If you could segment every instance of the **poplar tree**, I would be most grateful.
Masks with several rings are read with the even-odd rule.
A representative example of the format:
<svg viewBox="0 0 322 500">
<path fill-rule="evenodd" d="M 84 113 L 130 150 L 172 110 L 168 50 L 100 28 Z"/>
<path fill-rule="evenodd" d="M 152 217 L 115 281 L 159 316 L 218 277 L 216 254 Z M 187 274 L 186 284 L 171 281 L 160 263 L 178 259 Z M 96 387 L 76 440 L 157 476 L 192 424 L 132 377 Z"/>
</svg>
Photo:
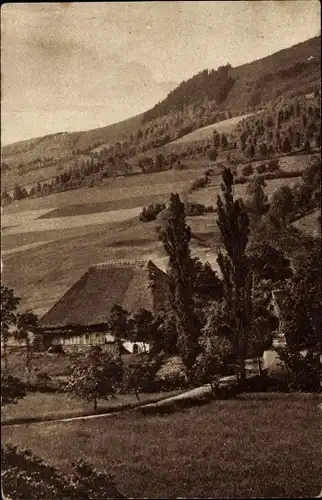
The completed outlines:
<svg viewBox="0 0 322 500">
<path fill-rule="evenodd" d="M 178 335 L 178 350 L 189 370 L 193 365 L 199 350 L 198 339 L 200 327 L 198 318 L 195 312 L 195 306 L 193 296 L 193 286 L 194 266 L 190 251 L 189 245 L 191 237 L 191 229 L 186 223 L 185 206 L 178 194 L 171 194 L 169 206 L 164 217 L 162 226 L 159 231 L 159 237 L 169 258 L 168 268 L 170 297 L 176 323 L 176 327 Z"/>
<path fill-rule="evenodd" d="M 220 230 L 225 251 L 218 254 L 217 261 L 223 277 L 224 299 L 227 309 L 230 313 L 230 327 L 233 333 L 232 337 L 234 353 L 239 362 L 240 372 L 241 379 L 245 379 L 245 359 L 247 355 L 249 329 L 251 326 L 252 308 L 252 274 L 246 252 L 249 234 L 249 219 L 241 199 L 235 200 L 233 190 L 233 176 L 229 168 L 223 169 L 221 189 L 222 189 L 222 199 L 220 195 L 217 200 L 218 218 L 217 222 Z"/>
</svg>

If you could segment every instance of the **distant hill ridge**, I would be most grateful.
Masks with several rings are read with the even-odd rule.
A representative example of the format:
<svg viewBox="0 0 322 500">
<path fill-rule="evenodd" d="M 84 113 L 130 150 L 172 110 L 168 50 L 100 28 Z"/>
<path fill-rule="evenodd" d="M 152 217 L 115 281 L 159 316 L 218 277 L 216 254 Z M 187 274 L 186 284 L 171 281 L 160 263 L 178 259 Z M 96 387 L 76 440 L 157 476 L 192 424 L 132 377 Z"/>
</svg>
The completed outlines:
<svg viewBox="0 0 322 500">
<path fill-rule="evenodd" d="M 90 151 L 101 144 L 107 146 L 128 136 L 137 134 L 140 129 L 151 121 L 158 120 L 170 113 L 192 106 L 198 110 L 192 117 L 200 115 L 210 100 L 217 109 L 233 111 L 235 116 L 257 108 L 278 97 L 299 95 L 311 92 L 320 84 L 321 54 L 321 35 L 259 60 L 234 68 L 229 65 L 213 70 L 205 70 L 177 86 L 164 100 L 145 113 L 106 127 L 71 133 L 57 133 L 14 143 L 2 147 L 2 174 L 9 168 L 17 168 L 22 165 L 39 164 L 40 169 L 45 168 L 55 171 L 60 162 L 75 158 L 75 152 Z M 44 157 L 46 165 L 40 162 Z"/>
</svg>

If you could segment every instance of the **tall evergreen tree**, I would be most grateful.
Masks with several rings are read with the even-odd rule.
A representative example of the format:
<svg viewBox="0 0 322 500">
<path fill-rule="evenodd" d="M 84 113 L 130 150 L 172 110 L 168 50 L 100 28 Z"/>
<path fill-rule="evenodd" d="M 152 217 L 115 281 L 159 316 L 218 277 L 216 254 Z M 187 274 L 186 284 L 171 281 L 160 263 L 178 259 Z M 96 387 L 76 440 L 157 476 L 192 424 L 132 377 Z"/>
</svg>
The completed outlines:
<svg viewBox="0 0 322 500">
<path fill-rule="evenodd" d="M 195 310 L 193 296 L 193 282 L 194 268 L 193 261 L 191 257 L 189 245 L 191 237 L 191 232 L 190 228 L 186 223 L 185 207 L 178 194 L 171 194 L 169 206 L 163 221 L 163 225 L 159 231 L 159 237 L 169 258 L 168 270 L 171 301 L 176 322 L 176 326 L 178 334 L 178 349 L 188 369 L 193 365 L 199 350 L 198 341 L 198 337 L 200 328 Z"/>
<path fill-rule="evenodd" d="M 233 332 L 233 349 L 236 357 L 239 361 L 241 379 L 245 379 L 245 359 L 247 355 L 248 341 L 248 335 L 251 323 L 252 311 L 252 274 L 246 253 L 246 247 L 248 242 L 249 230 L 249 219 L 241 199 L 234 200 L 233 187 L 233 176 L 229 168 L 225 167 L 222 176 L 223 181 L 221 185 L 223 200 L 219 195 L 217 200 L 218 218 L 217 222 L 221 233 L 223 244 L 225 249 L 225 253 L 219 252 L 217 260 L 223 277 L 224 295 L 224 299 L 227 307 L 231 314 L 231 324 L 229 325 Z"/>
</svg>

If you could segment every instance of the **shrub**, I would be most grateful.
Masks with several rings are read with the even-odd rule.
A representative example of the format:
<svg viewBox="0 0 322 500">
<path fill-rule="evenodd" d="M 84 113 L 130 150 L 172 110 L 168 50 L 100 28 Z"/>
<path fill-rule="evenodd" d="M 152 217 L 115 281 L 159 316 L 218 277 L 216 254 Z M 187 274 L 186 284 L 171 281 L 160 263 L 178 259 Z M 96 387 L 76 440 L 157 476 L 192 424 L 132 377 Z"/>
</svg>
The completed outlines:
<svg viewBox="0 0 322 500">
<path fill-rule="evenodd" d="M 211 213 L 215 211 L 215 210 L 213 206 L 208 206 L 208 207 L 202 204 L 190 202 L 185 203 L 185 208 L 186 216 L 196 216 L 203 215 L 206 213 Z"/>
<path fill-rule="evenodd" d="M 70 475 L 63 474 L 57 469 L 46 464 L 40 459 L 32 454 L 30 450 L 19 450 L 14 446 L 9 444 L 1 448 L 1 469 L 3 498 L 26 499 L 49 499 L 53 498 L 61 500 L 71 499 L 76 500 L 81 498 L 85 500 L 95 499 L 124 498 L 118 491 L 114 484 L 112 475 L 100 472 L 94 469 L 82 460 L 71 464 L 74 472 Z"/>
<path fill-rule="evenodd" d="M 281 348 L 277 350 L 281 360 L 285 365 L 288 371 L 288 385 L 291 390 L 310 392 L 321 392 L 321 386 L 322 366 L 319 353 L 308 350 L 306 356 L 289 348 Z"/>
<path fill-rule="evenodd" d="M 208 176 L 205 175 L 201 177 L 192 182 L 190 189 L 190 192 L 204 187 L 208 184 L 209 180 Z"/>
<path fill-rule="evenodd" d="M 274 172 L 279 169 L 279 161 L 277 159 L 273 159 L 269 161 L 266 166 L 266 170 L 269 172 Z"/>
<path fill-rule="evenodd" d="M 235 178 L 234 183 L 237 184 L 244 184 L 248 182 L 248 179 L 244 176 L 239 176 Z"/>
<path fill-rule="evenodd" d="M 259 164 L 256 168 L 256 170 L 258 174 L 262 174 L 266 172 L 266 164 L 264 163 Z"/>
<path fill-rule="evenodd" d="M 24 398 L 26 394 L 26 385 L 19 379 L 6 373 L 2 372 L 1 375 L 1 405 L 11 404 L 15 404 L 20 399 Z"/>
<path fill-rule="evenodd" d="M 143 207 L 142 212 L 141 212 L 139 217 L 140 221 L 145 222 L 149 222 L 155 220 L 156 220 L 158 214 L 163 211 L 166 207 L 166 205 L 162 203 L 158 203 L 156 204 L 151 204 L 146 207 Z"/>
<path fill-rule="evenodd" d="M 252 165 L 250 164 L 245 165 L 242 169 L 242 175 L 244 176 L 248 176 L 253 174 L 254 173 L 254 169 Z"/>
</svg>

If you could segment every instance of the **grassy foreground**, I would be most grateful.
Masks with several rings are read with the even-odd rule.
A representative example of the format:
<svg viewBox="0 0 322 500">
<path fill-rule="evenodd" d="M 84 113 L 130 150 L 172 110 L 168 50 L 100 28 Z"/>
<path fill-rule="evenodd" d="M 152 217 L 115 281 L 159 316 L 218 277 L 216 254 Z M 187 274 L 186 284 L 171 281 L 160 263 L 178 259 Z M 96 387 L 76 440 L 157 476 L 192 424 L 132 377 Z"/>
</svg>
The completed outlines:
<svg viewBox="0 0 322 500">
<path fill-rule="evenodd" d="M 2 441 L 15 443 L 20 447 L 26 447 L 53 464 L 65 469 L 69 461 L 83 457 L 96 467 L 114 472 L 117 485 L 120 491 L 128 497 L 162 498 L 187 497 L 213 498 L 308 497 L 317 496 L 321 487 L 321 465 L 319 460 L 321 443 L 319 400 L 313 396 L 276 394 L 258 395 L 242 395 L 238 400 L 216 401 L 206 406 L 186 410 L 166 416 L 145 417 L 136 412 L 116 415 L 112 418 L 64 423 L 53 423 L 16 427 L 3 427 L 2 432 Z"/>
<path fill-rule="evenodd" d="M 71 398 L 62 393 L 42 393 L 36 392 L 34 393 L 29 393 L 24 399 L 19 401 L 16 405 L 7 405 L 1 409 L 1 419 L 3 424 L 24 420 L 55 419 L 66 418 L 93 414 L 93 404 Z M 150 403 L 178 394 L 179 390 L 171 392 L 147 393 L 140 394 L 140 403 L 134 394 L 120 394 L 115 399 L 101 400 L 98 403 L 98 412 L 101 413 L 122 409 L 130 408 L 139 404 Z"/>
</svg>

